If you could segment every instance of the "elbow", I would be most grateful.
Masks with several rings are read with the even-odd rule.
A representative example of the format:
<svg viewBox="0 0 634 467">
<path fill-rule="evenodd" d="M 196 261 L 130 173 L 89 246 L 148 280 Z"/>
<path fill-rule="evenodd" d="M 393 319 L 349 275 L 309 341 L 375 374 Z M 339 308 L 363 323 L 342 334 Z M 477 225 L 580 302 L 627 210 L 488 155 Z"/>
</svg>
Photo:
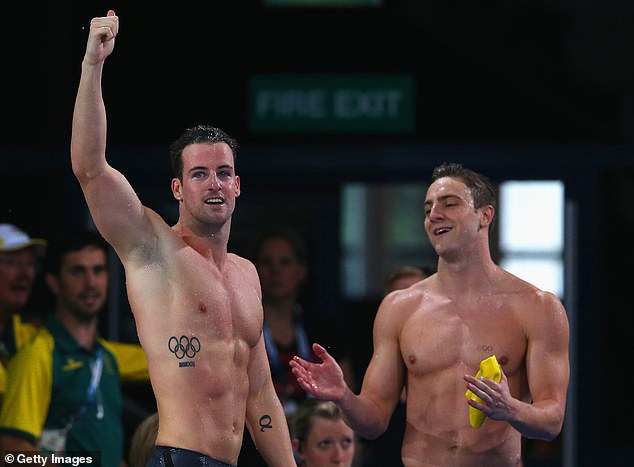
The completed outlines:
<svg viewBox="0 0 634 467">
<path fill-rule="evenodd" d="M 85 164 L 83 164 L 74 157 L 71 157 L 71 168 L 74 175 L 79 181 L 81 181 L 88 178 L 86 171 Z"/>
<path fill-rule="evenodd" d="M 519 430 L 524 437 L 531 439 L 548 442 L 553 441 L 558 436 L 562 429 L 553 429 L 547 428 L 542 430 L 536 431 L 525 431 Z"/>
<path fill-rule="evenodd" d="M 387 422 L 383 421 L 377 422 L 373 424 L 369 425 L 365 427 L 360 427 L 355 430 L 356 434 L 367 440 L 374 440 L 386 432 L 389 423 L 389 419 Z"/>
<path fill-rule="evenodd" d="M 544 426 L 540 429 L 525 434 L 525 436 L 529 438 L 548 442 L 552 441 L 558 437 L 561 432 L 563 425 L 563 417 L 553 421 Z"/>
<path fill-rule="evenodd" d="M 362 438 L 368 440 L 375 440 L 383 433 L 382 431 L 372 430 L 359 430 L 355 433 Z"/>
<path fill-rule="evenodd" d="M 561 430 L 561 429 L 548 429 L 536 434 L 531 438 L 538 440 L 549 442 L 554 440 L 559 434 Z"/>
<path fill-rule="evenodd" d="M 101 167 L 93 167 L 75 160 L 72 160 L 71 163 L 72 172 L 76 178 L 82 185 L 87 182 L 95 178 L 102 172 Z"/>
<path fill-rule="evenodd" d="M 559 436 L 561 432 L 563 424 L 563 419 L 556 422 L 544 432 L 543 436 L 540 439 L 544 441 L 552 441 Z"/>
</svg>

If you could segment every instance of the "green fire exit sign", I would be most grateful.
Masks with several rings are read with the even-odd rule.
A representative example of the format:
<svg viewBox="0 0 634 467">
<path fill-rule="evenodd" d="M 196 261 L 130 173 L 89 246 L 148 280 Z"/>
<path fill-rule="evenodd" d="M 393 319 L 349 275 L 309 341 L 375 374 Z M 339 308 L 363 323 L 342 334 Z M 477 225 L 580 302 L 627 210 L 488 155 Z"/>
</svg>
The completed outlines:
<svg viewBox="0 0 634 467">
<path fill-rule="evenodd" d="M 250 130 L 254 133 L 405 133 L 412 132 L 415 127 L 415 79 L 407 75 L 378 75 L 352 74 L 326 75 L 316 74 L 314 75 L 258 75 L 251 78 L 249 94 L 249 118 Z"/>
</svg>

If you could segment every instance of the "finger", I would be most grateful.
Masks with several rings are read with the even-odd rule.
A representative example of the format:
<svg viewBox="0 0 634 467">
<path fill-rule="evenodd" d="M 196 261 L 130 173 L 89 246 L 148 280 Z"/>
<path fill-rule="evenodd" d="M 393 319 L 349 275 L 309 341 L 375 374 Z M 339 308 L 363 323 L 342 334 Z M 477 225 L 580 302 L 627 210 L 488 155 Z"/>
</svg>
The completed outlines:
<svg viewBox="0 0 634 467">
<path fill-rule="evenodd" d="M 508 385 L 508 381 L 507 377 L 505 373 L 502 369 L 500 369 L 501 373 L 501 383 L 505 385 Z"/>
<path fill-rule="evenodd" d="M 107 16 L 107 17 L 112 18 L 113 22 L 112 29 L 113 34 L 115 38 L 118 33 L 119 25 L 119 19 L 116 15 L 114 11 L 115 10 L 109 10 Z"/>
<path fill-rule="evenodd" d="M 291 359 L 290 363 L 292 367 L 294 365 L 299 368 L 306 368 L 309 366 L 310 362 L 307 361 L 296 355 Z"/>
<path fill-rule="evenodd" d="M 488 386 L 487 381 L 492 381 L 482 377 L 475 378 L 474 376 L 470 375 L 465 375 L 463 379 L 467 382 L 467 386 L 471 389 L 471 387 L 475 387 L 479 389 L 486 389 Z"/>
<path fill-rule="evenodd" d="M 302 367 L 291 361 L 290 364 L 291 368 L 291 372 L 297 377 L 304 377 L 306 374 L 306 370 Z"/>
<path fill-rule="evenodd" d="M 468 405 L 482 411 L 483 412 L 488 415 L 489 413 L 489 408 L 488 406 L 484 404 L 471 399 L 467 400 Z"/>
<path fill-rule="evenodd" d="M 108 40 L 113 38 L 117 35 L 119 26 L 118 17 L 110 15 L 106 17 L 96 17 L 91 20 L 91 29 L 98 31 L 100 35 L 104 36 L 104 38 Z M 110 9 L 109 13 L 114 12 Z"/>
<path fill-rule="evenodd" d="M 324 347 L 317 343 L 313 343 L 313 353 L 314 351 L 316 357 L 322 361 L 322 362 L 330 360 L 334 360 L 332 357 Z"/>
<path fill-rule="evenodd" d="M 307 382 L 306 380 L 300 377 L 298 377 L 296 378 L 299 385 L 304 391 L 312 394 L 311 387 Z"/>
<path fill-rule="evenodd" d="M 485 402 L 489 402 L 491 400 L 491 396 L 483 389 L 475 384 L 469 384 L 468 387 L 469 390 Z"/>
<path fill-rule="evenodd" d="M 320 355 L 328 354 L 325 348 L 319 344 L 314 342 L 312 348 L 314 353 L 319 356 Z"/>
</svg>

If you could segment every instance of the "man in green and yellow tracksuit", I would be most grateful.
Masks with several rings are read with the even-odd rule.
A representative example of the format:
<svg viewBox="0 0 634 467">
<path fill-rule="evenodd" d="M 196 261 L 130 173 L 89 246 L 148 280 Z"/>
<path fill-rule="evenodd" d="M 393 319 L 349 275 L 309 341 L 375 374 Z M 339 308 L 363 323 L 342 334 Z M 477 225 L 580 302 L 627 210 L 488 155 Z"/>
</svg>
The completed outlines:
<svg viewBox="0 0 634 467">
<path fill-rule="evenodd" d="M 44 239 L 30 237 L 27 233 L 14 225 L 4 223 L 0 225 L 0 405 L 6 387 L 7 379 L 6 369 L 9 361 L 22 346 L 27 343 L 36 331 L 36 327 L 32 323 L 24 323 L 19 312 L 23 310 L 31 294 L 37 272 L 38 258 L 44 255 L 46 243 Z"/>
<path fill-rule="evenodd" d="M 5 400 L 0 415 L 0 445 L 4 451 L 51 451 L 73 455 L 93 456 L 93 464 L 111 467 L 120 467 L 123 456 L 122 401 L 120 385 L 121 381 L 148 379 L 147 363 L 143 352 L 139 345 L 108 342 L 97 336 L 98 314 L 105 302 L 107 287 L 107 247 L 101 238 L 92 233 L 83 232 L 76 235 L 68 235 L 49 245 L 46 264 L 46 282 L 57 297 L 55 313 L 10 362 Z"/>
</svg>

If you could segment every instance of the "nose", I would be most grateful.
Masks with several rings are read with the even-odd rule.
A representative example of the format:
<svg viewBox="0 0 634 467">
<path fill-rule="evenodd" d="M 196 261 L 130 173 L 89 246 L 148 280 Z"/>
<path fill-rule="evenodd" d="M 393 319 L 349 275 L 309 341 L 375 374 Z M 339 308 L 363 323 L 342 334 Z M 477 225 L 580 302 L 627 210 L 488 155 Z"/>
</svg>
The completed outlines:
<svg viewBox="0 0 634 467">
<path fill-rule="evenodd" d="M 331 457 L 331 461 L 337 463 L 341 462 L 343 458 L 343 447 L 339 444 L 335 444 L 333 448 L 332 454 Z"/>
<path fill-rule="evenodd" d="M 98 274 L 92 271 L 91 271 L 87 273 L 86 278 L 87 285 L 92 287 L 96 285 L 98 281 Z"/>
<path fill-rule="evenodd" d="M 432 219 L 437 219 L 441 218 L 443 214 L 442 209 L 438 205 L 434 203 L 429 209 L 427 218 Z"/>
<path fill-rule="evenodd" d="M 220 181 L 218 177 L 215 173 L 212 172 L 210 176 L 210 188 L 215 191 L 220 189 Z"/>
<path fill-rule="evenodd" d="M 29 280 L 34 280 L 37 270 L 37 266 L 34 262 L 26 261 L 15 261 L 15 267 L 17 271 L 18 276 L 23 279 L 25 278 Z"/>
</svg>

